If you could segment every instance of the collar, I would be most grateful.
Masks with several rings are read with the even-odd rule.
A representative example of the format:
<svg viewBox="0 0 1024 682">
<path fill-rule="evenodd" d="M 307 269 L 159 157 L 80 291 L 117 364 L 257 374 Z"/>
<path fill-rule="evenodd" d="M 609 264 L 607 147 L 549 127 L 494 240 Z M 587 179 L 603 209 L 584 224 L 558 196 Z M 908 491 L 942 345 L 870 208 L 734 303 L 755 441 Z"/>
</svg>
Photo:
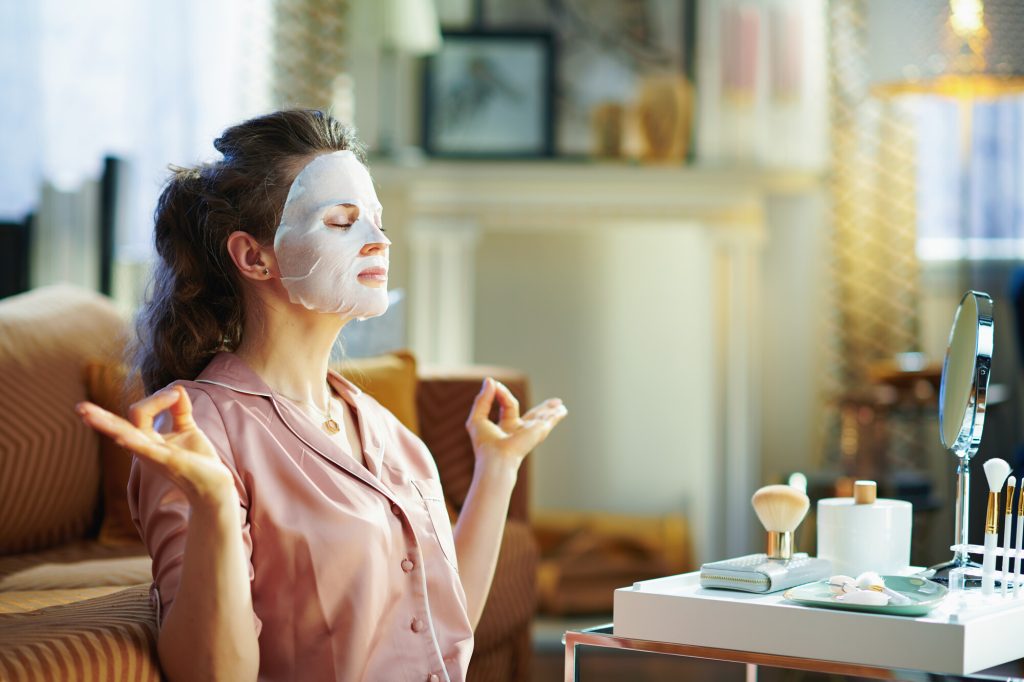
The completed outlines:
<svg viewBox="0 0 1024 682">
<path fill-rule="evenodd" d="M 279 400 L 283 397 L 268 386 L 262 378 L 234 353 L 223 351 L 215 355 L 197 377 L 196 381 L 219 385 L 241 392 Z M 329 369 L 327 379 L 342 397 L 355 399 L 362 394 L 362 390 L 333 369 Z"/>
<path fill-rule="evenodd" d="M 277 413 L 288 428 L 307 445 L 329 460 L 365 480 L 368 472 L 379 478 L 383 454 L 381 431 L 359 388 L 335 371 L 329 369 L 327 379 L 331 385 L 346 402 L 352 406 L 359 428 L 364 454 L 370 471 L 346 457 L 338 456 L 336 443 L 288 400 L 268 386 L 265 381 L 240 358 L 231 352 L 220 352 L 214 356 L 197 378 L 197 382 L 218 385 L 238 392 L 267 398 L 271 401 Z"/>
</svg>

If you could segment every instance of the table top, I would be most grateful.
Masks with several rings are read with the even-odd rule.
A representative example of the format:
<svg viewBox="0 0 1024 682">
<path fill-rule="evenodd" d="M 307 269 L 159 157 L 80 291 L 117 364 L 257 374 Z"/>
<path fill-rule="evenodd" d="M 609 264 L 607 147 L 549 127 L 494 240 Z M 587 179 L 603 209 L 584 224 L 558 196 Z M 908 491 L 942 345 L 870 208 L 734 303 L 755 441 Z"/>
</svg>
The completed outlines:
<svg viewBox="0 0 1024 682">
<path fill-rule="evenodd" d="M 778 661 L 804 660 L 887 670 L 908 670 L 968 676 L 1024 657 L 1024 599 L 989 599 L 976 592 L 951 595 L 927 616 L 911 617 L 842 611 L 805 606 L 786 600 L 782 592 L 759 594 L 700 588 L 698 572 L 637 583 L 616 591 L 612 632 L 597 635 L 692 648 L 696 652 L 708 650 L 731 652 L 729 660 L 737 660 L 737 655 L 766 656 Z"/>
</svg>

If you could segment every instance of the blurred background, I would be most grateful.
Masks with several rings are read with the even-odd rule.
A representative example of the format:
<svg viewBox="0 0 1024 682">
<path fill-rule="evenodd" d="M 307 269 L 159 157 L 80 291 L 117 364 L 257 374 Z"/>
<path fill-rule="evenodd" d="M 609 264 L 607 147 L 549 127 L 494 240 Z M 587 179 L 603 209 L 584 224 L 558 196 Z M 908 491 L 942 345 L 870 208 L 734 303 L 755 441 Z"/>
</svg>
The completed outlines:
<svg viewBox="0 0 1024 682">
<path fill-rule="evenodd" d="M 1024 44 L 1024 9 L 1015 0 L 221 0 L 162 2 L 40 0 L 0 5 L 0 76 L 5 97 L 0 113 L 0 296 L 63 281 L 104 293 L 129 315 L 144 294 L 151 261 L 151 214 L 168 166 L 216 158 L 211 142 L 225 126 L 274 108 L 324 107 L 361 131 L 392 241 L 392 307 L 386 317 L 346 328 L 345 353 L 353 358 L 409 347 L 421 365 L 500 364 L 526 373 L 534 400 L 559 395 L 571 416 L 530 459 L 531 516 L 542 552 L 536 651 L 560 664 L 561 617 L 602 618 L 614 587 L 760 549 L 763 533 L 747 502 L 754 488 L 802 473 L 812 499 L 848 494 L 854 478 L 874 478 L 882 495 L 915 503 L 913 561 L 924 566 L 946 559 L 953 532 L 954 458 L 939 445 L 936 398 L 943 357 L 956 305 L 968 288 L 994 297 L 996 338 L 988 418 L 980 459 L 997 455 L 1019 465 L 1021 441 L 1021 259 L 1024 255 Z M 813 518 L 798 545 L 813 552 Z"/>
</svg>

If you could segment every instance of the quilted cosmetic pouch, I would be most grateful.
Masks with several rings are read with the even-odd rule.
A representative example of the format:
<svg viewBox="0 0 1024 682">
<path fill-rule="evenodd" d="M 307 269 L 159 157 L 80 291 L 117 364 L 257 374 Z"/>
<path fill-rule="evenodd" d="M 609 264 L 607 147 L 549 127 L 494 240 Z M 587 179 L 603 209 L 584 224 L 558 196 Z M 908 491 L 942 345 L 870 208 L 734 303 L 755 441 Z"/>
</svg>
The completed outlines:
<svg viewBox="0 0 1024 682">
<path fill-rule="evenodd" d="M 768 559 L 766 554 L 760 553 L 720 561 L 703 564 L 700 571 L 700 583 L 703 588 L 725 589 L 759 593 L 771 593 L 807 583 L 829 578 L 831 574 L 831 562 L 826 559 L 814 558 L 804 554 L 795 554 L 793 558 L 788 560 Z"/>
</svg>

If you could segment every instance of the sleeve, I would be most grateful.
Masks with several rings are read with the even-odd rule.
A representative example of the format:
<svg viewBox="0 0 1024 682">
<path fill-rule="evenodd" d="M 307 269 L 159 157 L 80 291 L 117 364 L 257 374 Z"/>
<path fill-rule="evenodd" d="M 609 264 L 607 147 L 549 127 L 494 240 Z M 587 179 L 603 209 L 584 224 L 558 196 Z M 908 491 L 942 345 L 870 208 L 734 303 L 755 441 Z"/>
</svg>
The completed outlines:
<svg viewBox="0 0 1024 682">
<path fill-rule="evenodd" d="M 176 595 L 181 576 L 190 512 L 189 504 L 183 492 L 150 464 L 134 457 L 128 487 L 128 499 L 133 519 L 152 559 L 153 593 L 160 627 Z M 250 585 L 255 577 L 251 559 L 252 547 L 248 510 L 249 496 L 237 470 L 227 433 L 219 411 L 213 399 L 204 390 L 183 384 L 192 402 L 194 419 L 212 443 L 221 459 L 232 473 L 239 499 L 239 526 L 247 559 Z M 155 429 L 162 433 L 170 429 L 169 413 L 165 412 L 155 422 Z M 258 635 L 263 625 L 254 613 L 254 624 Z"/>
</svg>

